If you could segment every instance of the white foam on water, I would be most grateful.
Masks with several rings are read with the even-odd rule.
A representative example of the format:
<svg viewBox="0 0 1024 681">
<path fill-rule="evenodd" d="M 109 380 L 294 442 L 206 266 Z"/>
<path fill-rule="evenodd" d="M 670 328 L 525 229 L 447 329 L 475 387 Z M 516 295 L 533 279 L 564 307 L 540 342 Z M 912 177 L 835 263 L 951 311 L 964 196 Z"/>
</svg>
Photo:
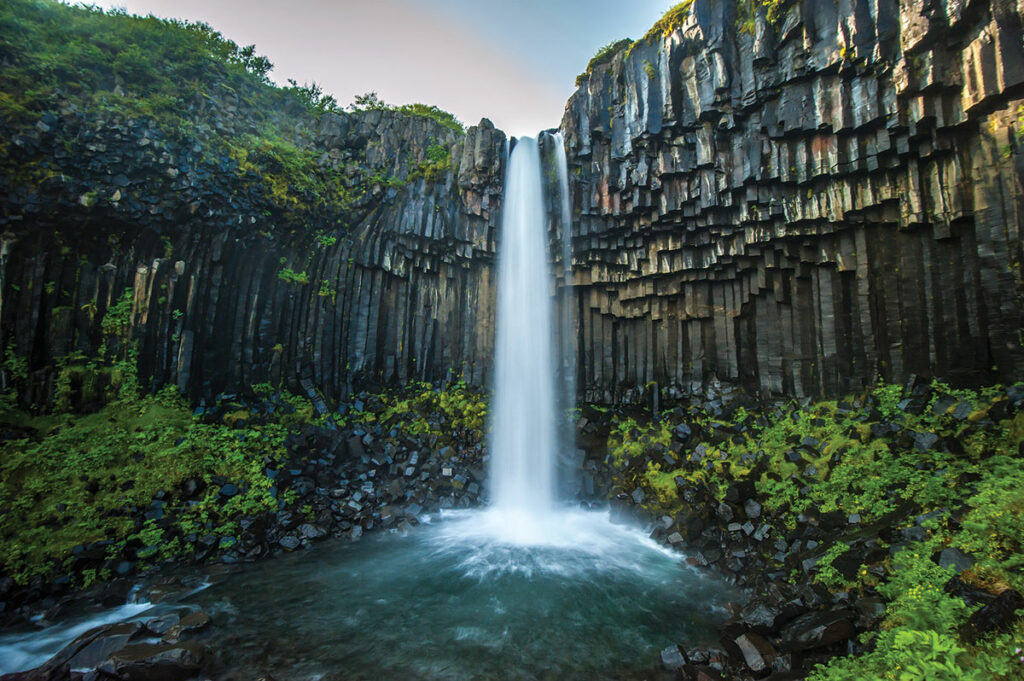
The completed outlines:
<svg viewBox="0 0 1024 681">
<path fill-rule="evenodd" d="M 8 673 L 28 670 L 42 665 L 69 643 L 79 636 L 94 628 L 130 619 L 154 607 L 149 603 L 130 603 L 88 618 L 81 618 L 56 624 L 37 631 L 0 636 L 0 673 Z"/>
</svg>

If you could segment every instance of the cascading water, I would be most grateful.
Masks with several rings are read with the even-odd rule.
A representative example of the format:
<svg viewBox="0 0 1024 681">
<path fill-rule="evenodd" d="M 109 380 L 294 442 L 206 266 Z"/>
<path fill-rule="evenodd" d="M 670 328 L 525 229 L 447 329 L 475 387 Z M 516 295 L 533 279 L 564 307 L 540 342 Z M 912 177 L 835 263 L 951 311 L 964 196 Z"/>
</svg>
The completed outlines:
<svg viewBox="0 0 1024 681">
<path fill-rule="evenodd" d="M 571 198 L 569 192 L 568 167 L 564 136 L 560 131 L 550 135 L 553 143 L 560 201 L 561 273 L 561 286 L 558 291 L 558 306 L 557 323 L 559 332 L 558 357 L 561 376 L 561 410 L 563 417 L 559 443 L 564 452 L 571 454 L 575 451 L 575 420 L 572 415 L 576 402 L 576 380 L 575 303 L 573 275 L 571 224 Z"/>
<path fill-rule="evenodd" d="M 555 420 L 556 409 L 552 341 L 552 306 L 539 147 L 535 139 L 520 138 L 509 159 L 499 261 L 493 433 L 491 443 L 491 489 L 495 511 L 506 514 L 515 522 L 529 521 L 529 516 L 548 514 L 554 502 Z"/>
</svg>

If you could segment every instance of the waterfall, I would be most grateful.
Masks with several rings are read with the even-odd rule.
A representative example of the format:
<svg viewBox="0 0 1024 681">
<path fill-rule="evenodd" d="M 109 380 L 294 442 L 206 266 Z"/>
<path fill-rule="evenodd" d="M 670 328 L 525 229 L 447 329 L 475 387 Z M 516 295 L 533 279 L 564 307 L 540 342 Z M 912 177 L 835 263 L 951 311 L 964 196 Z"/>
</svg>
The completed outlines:
<svg viewBox="0 0 1024 681">
<path fill-rule="evenodd" d="M 551 512 L 554 502 L 555 451 L 556 447 L 555 425 L 556 411 L 552 331 L 553 309 L 540 155 L 537 140 L 521 137 L 512 151 L 507 170 L 504 209 L 500 242 L 497 290 L 497 329 L 491 453 L 491 489 L 494 508 L 505 516 L 518 533 L 523 531 L 522 516 L 540 518 Z"/>
<path fill-rule="evenodd" d="M 576 404 L 576 359 L 575 326 L 571 228 L 571 203 L 564 136 L 560 131 L 550 135 L 554 146 L 560 198 L 560 218 L 562 286 L 558 293 L 559 358 L 562 382 L 561 411 L 564 417 L 560 431 L 560 446 L 565 454 L 570 455 L 575 452 L 575 421 L 570 415 Z"/>
</svg>

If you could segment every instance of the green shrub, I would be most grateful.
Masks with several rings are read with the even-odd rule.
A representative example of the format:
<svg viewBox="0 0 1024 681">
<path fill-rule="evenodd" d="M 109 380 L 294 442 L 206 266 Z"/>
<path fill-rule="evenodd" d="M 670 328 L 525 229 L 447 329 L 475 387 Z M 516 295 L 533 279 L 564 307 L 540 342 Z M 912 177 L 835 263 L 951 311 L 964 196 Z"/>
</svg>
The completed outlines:
<svg viewBox="0 0 1024 681">
<path fill-rule="evenodd" d="M 435 106 L 417 103 L 395 106 L 387 104 L 378 97 L 376 92 L 371 92 L 356 97 L 353 103 L 349 105 L 349 111 L 363 111 L 372 110 L 393 111 L 410 116 L 417 116 L 429 118 L 460 135 L 465 134 L 465 127 L 454 115 Z"/>
<path fill-rule="evenodd" d="M 634 42 L 630 39 L 626 38 L 616 41 L 614 41 L 600 48 L 590 60 L 584 72 L 578 75 L 575 83 L 576 87 L 580 87 L 589 76 L 595 67 L 608 62 L 612 60 L 616 54 L 629 48 Z"/>
</svg>

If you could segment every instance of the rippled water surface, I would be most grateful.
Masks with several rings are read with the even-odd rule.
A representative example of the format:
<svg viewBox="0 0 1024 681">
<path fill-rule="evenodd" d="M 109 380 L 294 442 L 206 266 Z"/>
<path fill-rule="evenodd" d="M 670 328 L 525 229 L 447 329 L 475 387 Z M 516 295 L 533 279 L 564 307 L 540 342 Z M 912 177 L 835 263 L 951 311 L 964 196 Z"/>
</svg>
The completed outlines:
<svg viewBox="0 0 1024 681">
<path fill-rule="evenodd" d="M 403 536 L 392 534 L 371 535 L 356 543 L 327 542 L 314 549 L 247 566 L 219 584 L 196 590 L 176 605 L 134 604 L 103 612 L 84 613 L 39 632 L 0 635 L 0 673 L 36 667 L 87 628 L 131 618 L 144 620 L 172 607 L 202 608 L 214 618 L 208 644 L 246 679 L 267 672 L 279 679 L 456 680 L 620 678 L 656 664 L 660 649 L 677 642 L 708 643 L 722 614 L 719 605 L 737 596 L 715 578 L 683 565 L 681 556 L 655 544 L 638 531 L 608 522 L 606 514 L 560 511 L 542 517 L 495 511 L 455 513 Z"/>
<path fill-rule="evenodd" d="M 507 537 L 531 521 L 483 512 L 455 516 L 402 537 L 393 535 L 367 539 L 357 544 L 324 545 L 311 553 L 266 562 L 192 597 L 215 619 L 219 640 L 232 663 L 288 678 L 367 679 L 587 679 L 614 677 L 625 670 L 651 667 L 663 647 L 679 641 L 705 642 L 720 614 L 715 607 L 730 596 L 722 584 L 683 565 L 679 555 L 664 550 L 635 531 L 609 523 L 604 515 L 567 512 L 551 516 L 556 522 L 511 535 L 525 544 L 511 544 Z"/>
</svg>

